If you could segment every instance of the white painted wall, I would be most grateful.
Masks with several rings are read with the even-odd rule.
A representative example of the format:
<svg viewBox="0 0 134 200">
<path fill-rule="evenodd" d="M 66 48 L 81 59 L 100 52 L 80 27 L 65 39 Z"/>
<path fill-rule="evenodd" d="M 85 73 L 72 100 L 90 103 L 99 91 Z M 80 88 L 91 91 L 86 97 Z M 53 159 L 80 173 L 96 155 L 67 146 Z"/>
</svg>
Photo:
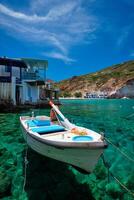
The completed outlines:
<svg viewBox="0 0 134 200">
<path fill-rule="evenodd" d="M 36 103 L 39 98 L 39 87 L 37 86 L 32 86 L 26 82 L 24 80 L 23 82 L 22 86 L 23 84 L 22 93 L 22 102 L 25 103 L 27 101 L 31 102 Z"/>
<path fill-rule="evenodd" d="M 12 66 L 12 76 L 19 78 L 20 78 L 20 68 L 18 67 Z"/>
<path fill-rule="evenodd" d="M 6 83 L 0 82 L 0 99 L 7 100 L 11 99 L 11 83 Z"/>
<path fill-rule="evenodd" d="M 38 86 L 31 86 L 31 96 L 32 102 L 37 102 L 38 98 Z"/>
<path fill-rule="evenodd" d="M 10 76 L 10 72 L 6 72 L 5 69 L 5 65 L 0 65 L 0 76 Z"/>
<path fill-rule="evenodd" d="M 22 103 L 26 103 L 25 102 L 27 99 L 27 84 L 24 80 L 22 83 Z"/>
<path fill-rule="evenodd" d="M 20 87 L 20 98 L 22 104 L 23 101 L 23 87 Z"/>
<path fill-rule="evenodd" d="M 11 84 L 11 97 L 13 101 L 13 104 L 16 105 L 16 77 L 12 77 Z"/>
</svg>

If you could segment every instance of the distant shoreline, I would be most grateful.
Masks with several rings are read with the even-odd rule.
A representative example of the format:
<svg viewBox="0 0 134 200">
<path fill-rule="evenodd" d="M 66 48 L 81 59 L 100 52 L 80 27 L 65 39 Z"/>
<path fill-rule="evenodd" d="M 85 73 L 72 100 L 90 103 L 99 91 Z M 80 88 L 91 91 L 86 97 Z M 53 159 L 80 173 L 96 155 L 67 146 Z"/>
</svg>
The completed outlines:
<svg viewBox="0 0 134 200">
<path fill-rule="evenodd" d="M 73 99 L 71 100 L 75 99 L 73 100 L 78 99 L 87 99 L 85 98 L 73 97 L 66 97 L 62 98 L 64 97 L 59 97 L 60 100 L 65 99 Z"/>
<path fill-rule="evenodd" d="M 66 98 L 61 97 L 61 98 L 58 99 L 61 100 L 65 100 L 63 99 L 68 100 L 78 100 L 76 99 L 83 100 L 87 100 L 100 99 L 107 99 L 105 98 L 85 98 L 71 97 L 64 97 Z"/>
<path fill-rule="evenodd" d="M 86 98 L 72 97 L 68 97 L 62 98 L 64 97 L 59 97 L 59 100 L 65 100 L 63 99 L 68 100 L 101 100 L 108 99 L 106 100 L 111 99 L 134 99 L 132 98 L 125 97 L 121 98 Z"/>
</svg>

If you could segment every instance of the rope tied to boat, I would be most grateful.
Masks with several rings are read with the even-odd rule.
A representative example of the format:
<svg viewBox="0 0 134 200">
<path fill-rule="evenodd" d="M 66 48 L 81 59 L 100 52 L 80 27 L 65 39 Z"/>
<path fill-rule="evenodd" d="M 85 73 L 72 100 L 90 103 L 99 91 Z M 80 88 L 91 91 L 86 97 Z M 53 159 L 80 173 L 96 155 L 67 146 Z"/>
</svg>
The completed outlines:
<svg viewBox="0 0 134 200">
<path fill-rule="evenodd" d="M 104 164 L 108 171 L 108 183 L 110 179 L 109 176 L 110 178 L 110 174 L 116 182 L 126 191 L 132 196 L 134 197 L 134 193 L 130 190 L 122 183 L 121 183 L 119 179 L 113 175 L 113 173 L 108 169 L 110 168 L 108 164 L 105 160 L 103 153 L 102 156 L 101 156 Z"/>
<path fill-rule="evenodd" d="M 23 182 L 23 190 L 22 191 L 24 193 L 25 190 L 26 180 L 27 180 L 27 166 L 29 162 L 28 162 L 28 145 L 26 146 L 26 149 L 25 149 L 25 157 L 24 157 L 24 182 Z M 26 134 L 26 142 L 27 142 L 27 134 Z M 26 144 L 27 144 L 27 143 Z"/>
<path fill-rule="evenodd" d="M 134 162 L 134 160 L 125 153 L 119 149 L 116 145 L 111 142 L 108 138 L 104 137 L 106 141 L 110 144 L 119 152 L 126 158 L 130 161 L 133 162 Z"/>
<path fill-rule="evenodd" d="M 52 108 L 53 112 L 54 112 L 57 119 L 60 125 L 62 125 L 62 124 L 55 110 Z"/>
<path fill-rule="evenodd" d="M 27 157 L 28 153 L 28 145 L 26 148 L 24 160 L 24 176 L 23 189 L 22 191 L 24 192 L 25 191 L 25 187 L 27 178 L 27 169 L 28 161 Z"/>
<path fill-rule="evenodd" d="M 106 161 L 105 162 L 104 155 L 102 155 L 102 159 L 104 164 L 108 171 L 108 183 L 109 181 L 109 176 L 111 175 L 118 184 L 132 196 L 134 197 L 134 193 L 130 190 L 122 183 L 121 183 L 119 179 L 112 174 L 112 171 L 111 173 L 109 169 L 110 167 Z M 124 152 L 122 151 L 114 144 L 107 138 L 103 135 L 103 138 L 111 145 L 119 152 L 127 159 L 132 162 L 134 162 L 134 160 L 130 157 Z"/>
</svg>

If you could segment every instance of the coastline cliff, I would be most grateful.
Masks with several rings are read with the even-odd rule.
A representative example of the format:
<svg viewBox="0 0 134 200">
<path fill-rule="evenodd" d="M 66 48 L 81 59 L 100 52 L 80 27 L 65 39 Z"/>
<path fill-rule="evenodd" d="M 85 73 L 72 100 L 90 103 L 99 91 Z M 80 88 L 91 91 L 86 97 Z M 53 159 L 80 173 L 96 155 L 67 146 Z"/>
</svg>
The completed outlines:
<svg viewBox="0 0 134 200">
<path fill-rule="evenodd" d="M 80 94 L 83 98 L 87 93 L 91 94 L 95 93 L 98 94 L 102 93 L 107 94 L 108 99 L 109 98 L 124 98 L 122 97 L 134 98 L 134 60 L 130 60 L 132 61 L 122 62 L 124 63 L 114 65 L 94 73 L 91 73 L 79 76 L 74 76 L 71 78 L 64 80 L 61 81 L 55 84 L 60 88 L 61 92 L 61 96 L 75 96 L 75 94 Z"/>
</svg>

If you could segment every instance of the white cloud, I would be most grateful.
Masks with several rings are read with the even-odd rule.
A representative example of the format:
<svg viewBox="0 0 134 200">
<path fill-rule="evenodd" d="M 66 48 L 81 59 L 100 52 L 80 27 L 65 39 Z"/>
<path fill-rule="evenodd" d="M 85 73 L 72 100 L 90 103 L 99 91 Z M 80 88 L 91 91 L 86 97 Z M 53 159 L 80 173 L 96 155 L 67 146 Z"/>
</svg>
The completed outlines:
<svg viewBox="0 0 134 200">
<path fill-rule="evenodd" d="M 61 54 L 63 53 L 53 52 L 47 52 L 43 53 L 45 56 L 58 59 L 62 60 L 66 63 L 70 63 L 75 62 L 75 60 L 70 58 L 66 55 Z"/>
<path fill-rule="evenodd" d="M 11 17 L 18 19 L 24 20 L 30 22 L 28 21 L 35 22 L 40 22 L 55 21 L 59 18 L 67 14 L 67 13 L 72 11 L 76 4 L 74 3 L 65 3 L 65 5 L 57 6 L 56 6 L 50 10 L 46 16 L 38 16 L 37 14 L 31 15 L 27 15 L 23 13 L 14 11 L 15 10 L 10 9 L 7 7 L 1 4 L 0 5 L 0 12 Z"/>
<path fill-rule="evenodd" d="M 125 27 L 124 26 L 122 30 L 120 30 L 120 35 L 118 39 L 117 40 L 117 46 L 120 47 L 123 45 L 124 45 L 124 44 L 126 41 L 129 35 L 130 31 L 132 27 L 129 25 Z"/>
<path fill-rule="evenodd" d="M 120 36 L 117 41 L 117 45 L 120 46 L 122 45 L 127 38 L 129 33 L 128 31 L 124 32 L 120 35 Z"/>
<path fill-rule="evenodd" d="M 134 57 L 134 52 L 133 52 L 129 55 L 132 57 Z"/>
<path fill-rule="evenodd" d="M 29 12 L 22 12 L 16 11 L 6 5 L 0 4 L 0 18 L 1 18 L 0 22 L 1 28 L 8 30 L 7 32 L 11 35 L 25 41 L 26 40 L 30 42 L 44 46 L 44 51 L 47 46 L 53 48 L 54 52 L 47 53 L 49 56 L 55 58 L 63 60 L 66 62 L 70 62 L 74 61 L 66 55 L 69 55 L 69 53 L 72 46 L 90 41 L 93 37 L 94 33 L 98 27 L 98 25 L 96 17 L 89 14 L 84 7 L 82 3 L 85 1 L 81 0 L 68 0 L 66 3 L 61 0 L 32 0 L 30 5 Z M 90 0 L 89 3 L 95 2 Z"/>
</svg>

